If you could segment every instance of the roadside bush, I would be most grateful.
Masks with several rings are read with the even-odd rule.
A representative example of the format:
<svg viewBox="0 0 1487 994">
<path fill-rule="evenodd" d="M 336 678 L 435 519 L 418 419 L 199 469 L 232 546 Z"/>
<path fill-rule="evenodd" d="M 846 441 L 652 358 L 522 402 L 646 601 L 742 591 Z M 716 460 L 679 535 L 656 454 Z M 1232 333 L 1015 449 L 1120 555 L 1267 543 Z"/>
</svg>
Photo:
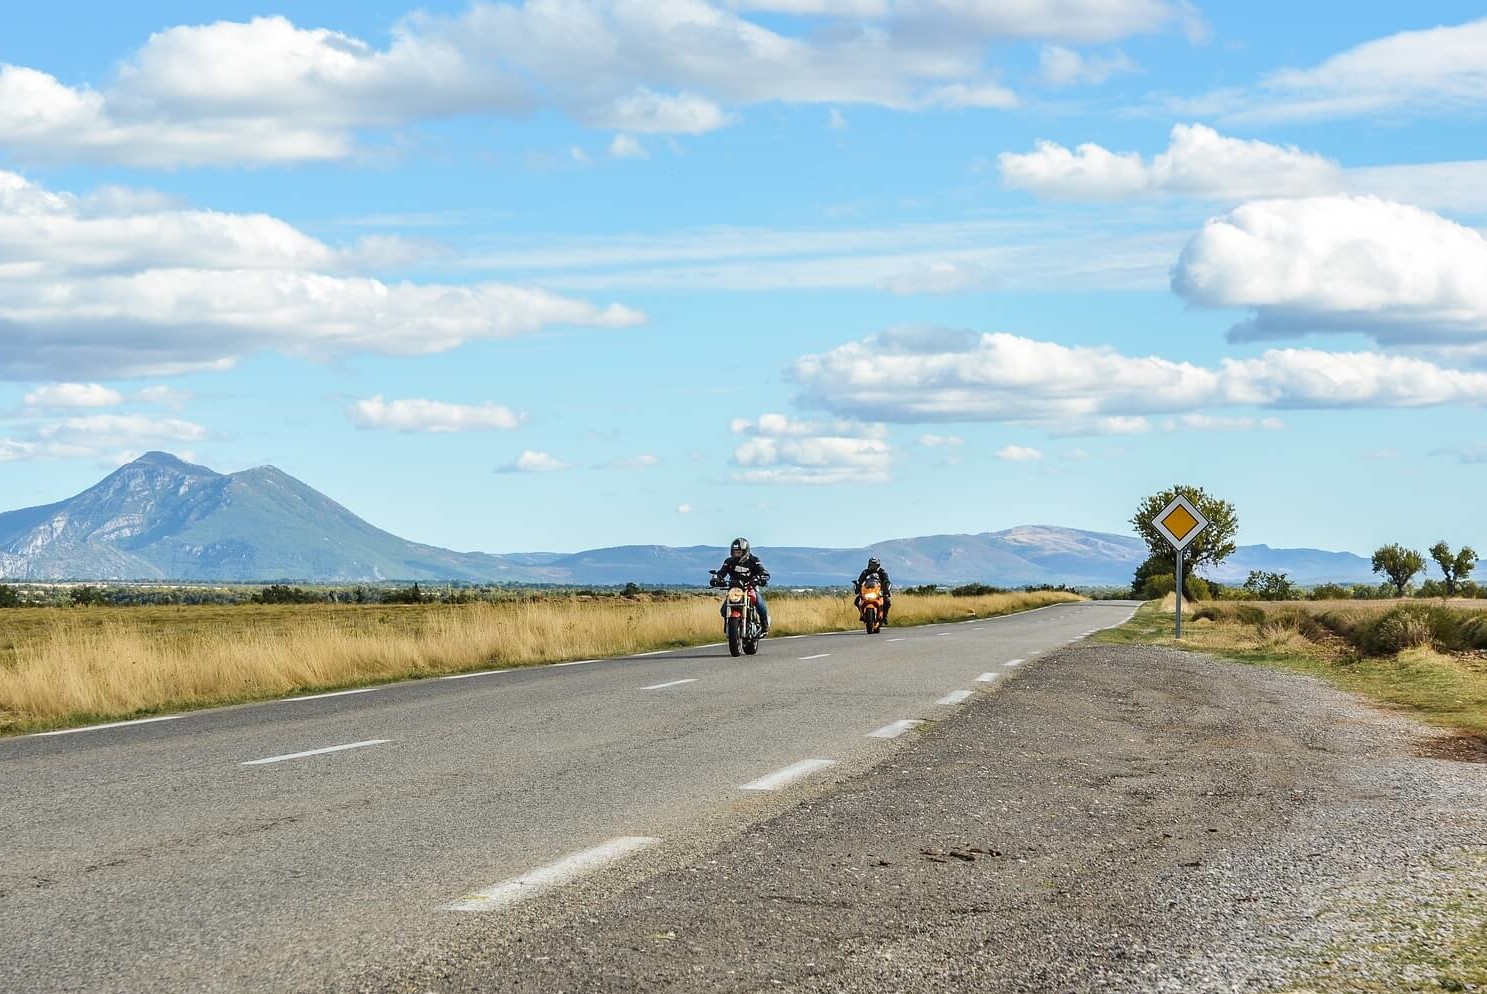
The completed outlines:
<svg viewBox="0 0 1487 994">
<path fill-rule="evenodd" d="M 297 587 L 291 587 L 280 584 L 272 584 L 255 593 L 251 599 L 252 603 L 267 604 L 304 604 L 321 602 L 326 599 L 320 594 Z"/>
<path fill-rule="evenodd" d="M 1335 583 L 1326 583 L 1317 586 L 1308 594 L 1309 599 L 1314 601 L 1331 600 L 1346 600 L 1352 597 L 1352 589 Z"/>
<path fill-rule="evenodd" d="M 1297 598 L 1297 590 L 1286 573 L 1255 570 L 1250 572 L 1244 584 L 1245 589 L 1254 594 L 1259 599 L 1269 601 L 1289 601 Z"/>
<path fill-rule="evenodd" d="M 1190 576 L 1187 581 L 1187 588 L 1186 593 L 1189 601 L 1207 601 L 1213 599 L 1209 582 L 1199 576 Z"/>
<path fill-rule="evenodd" d="M 1150 575 L 1146 578 L 1141 589 L 1141 597 L 1146 600 L 1158 600 L 1174 592 L 1176 583 L 1174 574 L 1170 573 Z"/>
<path fill-rule="evenodd" d="M 1434 631 L 1429 610 L 1413 606 L 1402 606 L 1388 611 L 1363 627 L 1356 637 L 1357 646 L 1369 655 L 1392 656 L 1404 650 L 1432 644 Z"/>
<path fill-rule="evenodd" d="M 972 583 L 951 588 L 950 594 L 955 597 L 966 597 L 987 596 L 1004 593 L 1003 589 L 979 583 Z"/>
<path fill-rule="evenodd" d="M 934 584 L 927 584 L 916 586 L 906 588 L 901 592 L 908 595 L 923 596 L 934 595 L 940 592 L 939 587 Z"/>
<path fill-rule="evenodd" d="M 8 585 L 0 585 L 0 608 L 12 608 L 21 606 L 22 602 L 18 592 L 15 587 Z"/>
</svg>

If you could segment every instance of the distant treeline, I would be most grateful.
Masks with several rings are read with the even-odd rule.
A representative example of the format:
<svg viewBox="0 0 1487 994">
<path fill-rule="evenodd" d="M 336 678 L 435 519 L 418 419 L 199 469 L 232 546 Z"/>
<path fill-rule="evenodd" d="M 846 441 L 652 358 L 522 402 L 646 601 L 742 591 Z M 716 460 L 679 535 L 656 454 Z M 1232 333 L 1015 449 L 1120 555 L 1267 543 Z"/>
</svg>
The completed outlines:
<svg viewBox="0 0 1487 994">
<path fill-rule="evenodd" d="M 642 586 L 636 583 L 601 587 L 591 586 L 476 584 L 338 585 L 274 583 L 265 585 L 205 585 L 62 583 L 23 583 L 0 583 L 0 607 L 170 606 L 260 604 L 456 604 L 506 601 L 542 597 L 617 598 L 656 600 L 685 599 L 697 596 L 697 588 L 677 586 Z M 1129 596 L 1127 588 L 1072 587 L 1048 584 L 1005 587 L 974 583 L 956 586 L 922 585 L 903 589 L 904 594 L 949 594 L 960 598 L 1018 592 L 1068 592 L 1099 599 Z M 790 589 L 771 590 L 771 599 L 795 597 Z M 845 594 L 850 588 L 813 588 L 801 591 L 812 595 L 839 589 Z"/>
</svg>

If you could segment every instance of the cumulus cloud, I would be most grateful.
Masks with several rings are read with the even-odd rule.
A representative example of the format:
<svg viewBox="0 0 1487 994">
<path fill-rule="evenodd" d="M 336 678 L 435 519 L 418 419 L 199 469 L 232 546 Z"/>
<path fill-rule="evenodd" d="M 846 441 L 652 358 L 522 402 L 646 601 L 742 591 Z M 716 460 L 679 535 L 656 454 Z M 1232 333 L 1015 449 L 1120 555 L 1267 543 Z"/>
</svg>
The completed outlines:
<svg viewBox="0 0 1487 994">
<path fill-rule="evenodd" d="M 14 173 L 0 171 L 0 335 L 7 345 L 0 353 L 0 379 L 38 379 L 53 375 L 139 376 L 228 367 L 245 355 L 267 350 L 318 357 L 355 353 L 418 354 L 448 350 L 468 341 L 504 338 L 560 324 L 618 327 L 642 322 L 642 314 L 618 305 L 603 307 L 533 287 L 487 282 L 465 285 L 390 282 L 357 273 L 360 250 L 334 248 L 272 217 L 167 208 L 101 216 L 87 210 L 75 195 L 51 191 Z"/>
<path fill-rule="evenodd" d="M 1487 339 L 1487 241 L 1480 233 L 1425 210 L 1372 197 L 1331 196 L 1296 200 L 1254 202 L 1209 221 L 1183 250 L 1171 277 L 1174 291 L 1190 302 L 1204 307 L 1248 309 L 1252 317 L 1229 331 L 1232 340 L 1276 339 L 1316 332 L 1364 332 L 1383 345 L 1481 346 Z"/>
<path fill-rule="evenodd" d="M 644 145 L 633 137 L 627 134 L 617 134 L 609 145 L 609 153 L 613 158 L 630 159 L 643 159 L 648 158 L 649 154 Z"/>
<path fill-rule="evenodd" d="M 175 418 L 153 418 L 142 415 L 100 414 L 72 417 L 40 426 L 35 434 L 41 442 L 95 451 L 106 448 L 135 448 L 143 443 L 200 441 L 209 438 L 209 431 L 200 424 Z"/>
<path fill-rule="evenodd" d="M 1045 83 L 1055 86 L 1070 86 L 1080 84 L 1099 84 L 1118 74 L 1137 72 L 1138 66 L 1123 53 L 1118 51 L 1108 55 L 1085 55 L 1073 49 L 1058 45 L 1046 45 L 1041 48 L 1039 56 L 1040 74 Z"/>
<path fill-rule="evenodd" d="M 874 0 L 773 0 L 723 4 L 699 0 L 620 0 L 610 3 L 526 0 L 507 3 L 477 2 L 456 16 L 413 13 L 395 25 L 386 48 L 331 29 L 302 27 L 280 16 L 171 27 L 153 34 L 96 88 L 64 82 L 39 68 L 0 64 L 0 147 L 31 160 L 80 160 L 159 165 L 325 160 L 354 155 L 362 132 L 466 114 L 512 116 L 550 108 L 591 126 L 641 133 L 701 134 L 727 125 L 731 108 L 763 103 L 870 104 L 906 110 L 934 106 L 1009 107 L 1016 98 L 986 74 L 988 50 L 1006 38 L 1098 43 L 1161 29 L 1183 18 L 1186 5 L 1165 0 L 1022 0 L 992 4 L 977 0 L 918 0 L 892 5 Z M 747 16 L 753 12 L 794 13 L 827 20 L 819 29 L 790 34 Z"/>
<path fill-rule="evenodd" d="M 528 449 L 521 452 L 513 461 L 498 468 L 497 473 L 535 473 L 559 471 L 569 469 L 568 464 L 548 453 Z"/>
<path fill-rule="evenodd" d="M 1005 446 L 996 453 L 997 458 L 1004 461 L 1020 462 L 1037 461 L 1044 457 L 1039 449 L 1012 444 Z"/>
<path fill-rule="evenodd" d="M 998 159 L 1004 185 L 1051 199 L 1086 200 L 1120 200 L 1169 194 L 1205 199 L 1242 199 L 1258 197 L 1302 196 L 1335 191 L 1343 185 L 1343 171 L 1336 162 L 1298 148 L 1224 136 L 1202 124 L 1177 124 L 1171 131 L 1169 147 L 1148 161 L 1135 152 L 1119 153 L 1091 143 L 1071 149 L 1052 142 L 1038 141 L 1032 153 L 1003 153 Z"/>
<path fill-rule="evenodd" d="M 1218 113 L 1235 120 L 1284 121 L 1399 115 L 1444 116 L 1487 106 L 1487 18 L 1458 25 L 1400 32 L 1355 46 L 1309 68 L 1290 68 L 1269 74 L 1255 87 L 1224 90 L 1195 99 L 1173 102 L 1185 112 Z"/>
<path fill-rule="evenodd" d="M 156 385 L 139 390 L 134 394 L 134 398 L 142 403 L 180 410 L 196 396 L 192 391 L 165 385 Z"/>
<path fill-rule="evenodd" d="M 1219 431 L 1226 432 L 1260 430 L 1277 431 L 1285 429 L 1285 423 L 1281 419 L 1273 417 L 1255 418 L 1240 416 L 1217 416 L 1202 414 L 1188 414 L 1178 418 L 1166 420 L 1164 426 L 1167 431 L 1175 431 L 1181 429 L 1203 431 Z"/>
<path fill-rule="evenodd" d="M 65 408 L 93 408 L 117 406 L 123 403 L 124 398 L 119 392 L 96 383 L 83 384 L 75 383 L 55 383 L 45 385 L 27 393 L 24 398 L 26 408 L 54 409 Z"/>
<path fill-rule="evenodd" d="M 849 421 L 821 422 L 798 421 L 779 414 L 767 414 L 754 421 L 736 419 L 731 426 L 733 433 L 748 436 L 735 450 L 732 461 L 738 470 L 733 476 L 742 482 L 796 484 L 888 483 L 891 464 L 891 450 L 886 440 L 886 427 Z"/>
<path fill-rule="evenodd" d="M 979 334 L 939 329 L 900 329 L 796 360 L 789 374 L 802 387 L 801 404 L 848 417 L 879 422 L 911 423 L 977 421 L 1035 424 L 1055 434 L 1130 434 L 1150 430 L 1149 415 L 1200 413 L 1215 407 L 1300 408 L 1384 408 L 1487 403 L 1487 374 L 1445 368 L 1420 359 L 1365 352 L 1342 353 L 1295 349 L 1271 350 L 1252 358 L 1224 360 L 1214 368 L 1152 356 L 1130 357 L 1110 348 L 1072 347 L 1000 333 Z"/>
<path fill-rule="evenodd" d="M 413 433 L 445 433 L 513 429 L 524 423 L 526 416 L 507 407 L 489 402 L 479 405 L 461 405 L 423 399 L 404 399 L 385 401 L 380 394 L 355 402 L 346 409 L 350 419 L 358 428 Z"/>
</svg>

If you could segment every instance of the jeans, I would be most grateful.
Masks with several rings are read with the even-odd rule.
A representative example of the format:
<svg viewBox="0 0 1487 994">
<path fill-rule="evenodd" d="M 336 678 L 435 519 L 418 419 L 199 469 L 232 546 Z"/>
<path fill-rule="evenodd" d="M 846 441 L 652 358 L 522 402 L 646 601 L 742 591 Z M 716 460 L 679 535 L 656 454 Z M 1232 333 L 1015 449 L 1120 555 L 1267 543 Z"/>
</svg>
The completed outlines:
<svg viewBox="0 0 1487 994">
<path fill-rule="evenodd" d="M 755 592 L 757 600 L 757 609 L 763 629 L 768 630 L 770 626 L 768 610 L 762 587 L 756 587 Z"/>
</svg>

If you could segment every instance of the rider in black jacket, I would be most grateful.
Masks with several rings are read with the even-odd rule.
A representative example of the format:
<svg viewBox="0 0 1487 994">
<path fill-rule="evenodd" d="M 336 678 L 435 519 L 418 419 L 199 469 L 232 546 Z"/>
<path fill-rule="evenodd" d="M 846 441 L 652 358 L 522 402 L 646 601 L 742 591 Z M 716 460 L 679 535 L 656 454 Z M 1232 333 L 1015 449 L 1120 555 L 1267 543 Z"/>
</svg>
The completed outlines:
<svg viewBox="0 0 1487 994">
<path fill-rule="evenodd" d="M 730 555 L 717 572 L 717 579 L 725 583 L 735 576 L 742 582 L 752 582 L 755 586 L 758 611 L 763 634 L 767 635 L 770 627 L 769 613 L 762 589 L 769 581 L 769 574 L 758 557 L 751 552 L 748 540 L 741 537 L 733 541 L 730 548 Z"/>
<path fill-rule="evenodd" d="M 870 557 L 866 567 L 860 574 L 854 584 L 854 593 L 860 594 L 863 583 L 871 576 L 877 576 L 883 595 L 883 622 L 887 622 L 891 606 L 891 586 L 888 574 L 877 557 Z M 856 602 L 857 606 L 861 608 L 860 595 Z"/>
</svg>

